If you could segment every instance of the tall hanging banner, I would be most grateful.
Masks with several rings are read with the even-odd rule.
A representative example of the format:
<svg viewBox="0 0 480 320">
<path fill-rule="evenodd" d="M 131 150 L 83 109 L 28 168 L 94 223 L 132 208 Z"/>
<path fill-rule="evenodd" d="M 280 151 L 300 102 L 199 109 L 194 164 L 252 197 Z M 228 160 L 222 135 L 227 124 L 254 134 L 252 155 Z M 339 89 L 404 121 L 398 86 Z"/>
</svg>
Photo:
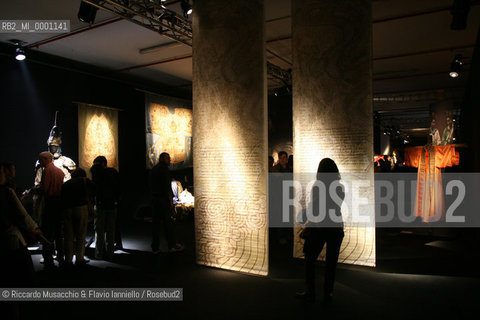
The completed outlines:
<svg viewBox="0 0 480 320">
<path fill-rule="evenodd" d="M 194 2 L 193 20 L 193 79 L 194 155 L 196 260 L 199 264 L 253 274 L 264 275 L 268 273 L 267 168 L 267 119 L 266 96 L 266 69 L 264 45 L 264 6 L 262 0 L 248 1 L 203 0 Z"/>
<path fill-rule="evenodd" d="M 111 108 L 100 106 L 91 105 L 83 103 L 78 103 L 78 137 L 79 145 L 79 166 L 88 172 L 90 167 L 93 165 L 93 160 L 98 156 L 105 156 L 109 167 L 113 167 L 119 170 L 118 151 L 118 110 Z"/>
<path fill-rule="evenodd" d="M 310 181 L 314 180 L 319 162 L 327 157 L 335 161 L 342 176 L 342 183 L 348 188 L 342 210 L 345 229 L 345 235 L 340 252 L 339 262 L 371 266 L 375 266 L 375 229 L 373 159 L 372 55 L 372 25 L 370 0 L 292 0 L 293 93 L 293 140 L 295 156 L 294 167 L 294 179 L 299 181 L 303 190 L 298 201 L 305 208 L 306 187 Z M 302 257 L 303 241 L 298 237 L 299 227 L 295 232 L 294 257 Z"/>
</svg>

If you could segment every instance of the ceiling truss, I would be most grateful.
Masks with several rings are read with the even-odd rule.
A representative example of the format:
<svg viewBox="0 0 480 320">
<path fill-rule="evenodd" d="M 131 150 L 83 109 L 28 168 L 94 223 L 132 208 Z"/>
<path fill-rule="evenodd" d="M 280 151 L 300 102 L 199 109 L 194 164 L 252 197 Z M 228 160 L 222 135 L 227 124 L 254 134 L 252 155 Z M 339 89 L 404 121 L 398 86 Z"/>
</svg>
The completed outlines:
<svg viewBox="0 0 480 320">
<path fill-rule="evenodd" d="M 85 2 L 97 8 L 108 12 L 118 16 L 124 19 L 161 34 L 162 35 L 191 47 L 192 45 L 192 26 L 191 22 L 173 11 L 168 9 L 162 5 L 160 0 L 82 0 Z M 285 85 L 291 85 L 291 72 L 283 69 L 272 63 L 267 61 L 267 72 L 270 77 L 279 80 Z"/>
</svg>

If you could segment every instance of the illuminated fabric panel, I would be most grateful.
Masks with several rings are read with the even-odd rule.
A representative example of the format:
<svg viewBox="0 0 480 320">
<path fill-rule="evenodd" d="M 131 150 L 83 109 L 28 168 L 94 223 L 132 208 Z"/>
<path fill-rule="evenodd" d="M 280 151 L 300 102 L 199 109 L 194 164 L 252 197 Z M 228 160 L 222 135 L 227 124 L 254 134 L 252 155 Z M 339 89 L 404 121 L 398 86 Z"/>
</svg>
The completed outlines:
<svg viewBox="0 0 480 320">
<path fill-rule="evenodd" d="M 305 186 L 314 179 L 320 160 L 327 157 L 335 161 L 343 178 L 343 184 L 351 186 L 354 181 L 362 181 L 366 186 L 350 189 L 346 196 L 357 193 L 357 199 L 365 199 L 366 204 L 361 206 L 359 213 L 372 219 L 373 223 L 361 223 L 344 216 L 345 234 L 340 253 L 339 262 L 371 266 L 375 266 L 374 184 L 372 158 L 373 160 L 373 121 L 371 56 L 372 52 L 371 23 L 371 3 L 367 0 L 358 1 L 318 0 L 292 0 L 292 43 L 294 64 L 293 69 L 293 110 L 294 178 L 299 180 L 304 190 L 300 202 L 305 209 Z M 298 237 L 299 227 L 295 228 L 294 257 L 303 257 L 303 241 Z M 342 205 L 342 213 L 347 211 Z"/>
<path fill-rule="evenodd" d="M 96 157 L 101 155 L 106 157 L 109 167 L 119 168 L 118 155 L 118 111 L 110 108 L 79 103 L 78 108 L 79 158 L 79 166 L 89 173 L 89 169 L 93 165 L 93 161 Z"/>
<path fill-rule="evenodd" d="M 195 211 L 196 259 L 199 264 L 265 276 L 268 271 L 267 180 L 267 138 L 266 75 L 264 55 L 264 24 L 263 1 L 240 1 L 207 0 L 195 2 L 193 28 L 195 36 L 193 40 L 193 108 Z"/>
<path fill-rule="evenodd" d="M 192 154 L 192 110 L 184 108 L 177 108 L 170 105 L 149 102 L 146 110 L 147 134 L 146 132 L 147 150 L 147 168 L 150 169 L 158 162 L 159 155 L 163 152 L 169 153 L 171 158 L 172 167 L 177 168 L 191 166 Z"/>
</svg>

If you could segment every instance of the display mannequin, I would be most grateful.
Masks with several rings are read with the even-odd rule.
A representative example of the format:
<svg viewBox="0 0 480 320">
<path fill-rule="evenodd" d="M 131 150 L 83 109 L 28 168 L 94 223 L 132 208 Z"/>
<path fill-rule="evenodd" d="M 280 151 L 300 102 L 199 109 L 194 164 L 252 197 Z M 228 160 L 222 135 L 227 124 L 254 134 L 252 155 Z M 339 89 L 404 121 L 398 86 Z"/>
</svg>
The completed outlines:
<svg viewBox="0 0 480 320">
<path fill-rule="evenodd" d="M 61 129 L 57 125 L 57 118 L 58 110 L 55 116 L 55 123 L 51 130 L 47 143 L 48 147 L 48 151 L 53 154 L 53 161 L 55 166 L 62 170 L 65 176 L 63 181 L 65 182 L 71 179 L 71 174 L 76 168 L 76 163 L 70 158 L 63 155 L 62 154 L 61 146 L 62 142 L 62 133 Z M 43 171 L 40 165 L 39 161 L 37 161 L 35 167 L 36 167 L 35 186 L 39 185 L 41 181 Z"/>
</svg>

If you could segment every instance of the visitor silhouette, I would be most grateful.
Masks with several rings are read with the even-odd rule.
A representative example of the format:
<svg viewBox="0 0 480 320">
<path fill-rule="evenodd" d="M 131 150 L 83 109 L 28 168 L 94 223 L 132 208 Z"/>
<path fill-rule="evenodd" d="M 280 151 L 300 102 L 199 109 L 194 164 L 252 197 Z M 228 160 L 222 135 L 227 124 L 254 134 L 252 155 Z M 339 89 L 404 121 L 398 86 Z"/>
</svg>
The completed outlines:
<svg viewBox="0 0 480 320">
<path fill-rule="evenodd" d="M 333 160 L 329 158 L 325 158 L 320 161 L 317 172 L 317 179 L 312 189 L 310 201 L 307 210 L 307 221 L 302 232 L 301 231 L 300 237 L 305 240 L 303 250 L 305 257 L 306 287 L 305 291 L 297 292 L 296 296 L 309 302 L 313 302 L 316 296 L 315 283 L 315 263 L 325 244 L 327 245 L 326 254 L 326 264 L 324 288 L 324 301 L 329 302 L 332 300 L 335 274 L 340 248 L 344 236 L 343 225 L 343 221 L 340 209 L 342 203 L 345 197 L 344 190 L 344 186 L 339 182 L 341 177 L 337 166 Z"/>
</svg>

